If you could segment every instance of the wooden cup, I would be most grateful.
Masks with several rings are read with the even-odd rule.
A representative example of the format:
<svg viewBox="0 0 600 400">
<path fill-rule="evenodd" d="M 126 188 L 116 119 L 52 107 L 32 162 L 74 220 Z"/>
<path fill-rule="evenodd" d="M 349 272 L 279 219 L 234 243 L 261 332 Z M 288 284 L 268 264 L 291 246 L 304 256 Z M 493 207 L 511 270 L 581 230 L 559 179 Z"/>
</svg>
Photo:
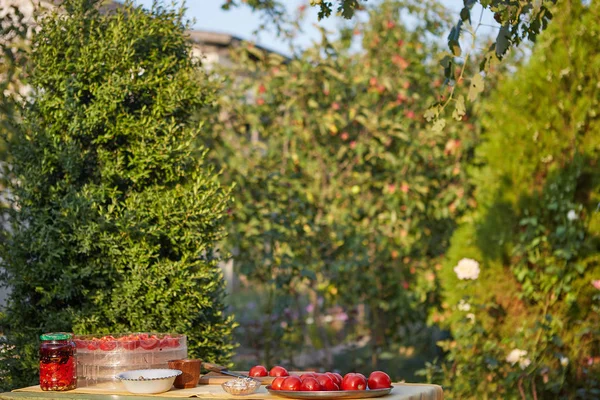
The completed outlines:
<svg viewBox="0 0 600 400">
<path fill-rule="evenodd" d="M 169 360 L 168 365 L 170 369 L 174 369 L 181 370 L 182 374 L 177 377 L 174 382 L 174 386 L 179 389 L 188 388 L 193 388 L 197 386 L 200 378 L 200 374 L 202 361 L 198 359 L 181 359 L 177 360 Z"/>
</svg>

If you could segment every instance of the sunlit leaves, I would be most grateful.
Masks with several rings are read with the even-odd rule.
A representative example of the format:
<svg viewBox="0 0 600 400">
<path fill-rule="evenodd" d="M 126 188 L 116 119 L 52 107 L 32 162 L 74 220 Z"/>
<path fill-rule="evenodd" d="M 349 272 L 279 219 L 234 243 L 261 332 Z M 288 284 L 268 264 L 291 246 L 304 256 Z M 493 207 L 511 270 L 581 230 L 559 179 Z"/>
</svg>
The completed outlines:
<svg viewBox="0 0 600 400">
<path fill-rule="evenodd" d="M 456 100 L 455 108 L 453 112 L 452 116 L 455 120 L 460 121 L 462 120 L 466 113 L 465 99 L 464 96 L 460 95 Z"/>
<path fill-rule="evenodd" d="M 479 73 L 475 73 L 471 78 L 469 86 L 468 96 L 468 100 L 473 102 L 484 89 L 485 82 L 481 74 Z"/>
<path fill-rule="evenodd" d="M 432 131 L 438 133 L 442 132 L 446 125 L 446 120 L 443 118 L 438 118 L 440 119 L 436 119 L 432 126 Z"/>
<path fill-rule="evenodd" d="M 535 42 L 537 35 L 546 28 L 553 16 L 551 10 L 557 0 L 522 0 L 507 2 L 503 0 L 465 0 L 456 24 L 450 28 L 447 37 L 448 48 L 453 56 L 465 55 L 460 45 L 460 39 L 464 37 L 463 22 L 472 25 L 471 11 L 476 4 L 493 13 L 494 17 L 500 28 L 493 44 L 496 56 L 501 59 L 512 46 L 517 46 L 525 39 Z M 367 4 L 366 0 L 339 0 L 333 1 L 311 0 L 310 5 L 319 8 L 319 18 L 330 17 L 335 9 L 343 18 L 351 18 Z M 278 15 L 285 15 L 283 3 L 273 0 L 246 0 L 247 4 L 254 9 Z M 483 72 L 489 72 L 490 64 L 488 54 L 468 54 L 472 57 L 481 59 L 477 62 Z M 447 81 L 451 81 L 453 77 L 453 63 L 445 65 L 444 74 Z M 232 4 L 236 4 L 235 0 L 226 0 L 224 7 L 228 8 Z M 414 1 L 415 6 L 422 2 Z M 407 5 L 411 6 L 411 1 L 407 1 Z M 278 19 L 274 19 L 274 23 L 278 24 Z M 439 24 L 437 21 L 426 21 Z"/>
</svg>

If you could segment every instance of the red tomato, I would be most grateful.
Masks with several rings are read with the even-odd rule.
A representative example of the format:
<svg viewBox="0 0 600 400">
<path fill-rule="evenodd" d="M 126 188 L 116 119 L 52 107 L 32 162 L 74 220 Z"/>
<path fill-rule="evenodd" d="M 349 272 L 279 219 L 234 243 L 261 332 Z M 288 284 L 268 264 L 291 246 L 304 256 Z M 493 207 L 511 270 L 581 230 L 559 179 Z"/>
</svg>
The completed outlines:
<svg viewBox="0 0 600 400">
<path fill-rule="evenodd" d="M 329 391 L 337 391 L 339 390 L 339 386 L 332 378 L 325 374 L 323 374 L 317 379 L 319 383 L 321 386 L 322 390 Z"/>
<path fill-rule="evenodd" d="M 95 338 L 87 342 L 87 349 L 92 351 L 97 350 L 99 346 L 99 341 Z"/>
<path fill-rule="evenodd" d="M 281 390 L 288 391 L 296 391 L 300 390 L 300 389 L 302 382 L 299 377 L 295 376 L 287 376 L 281 385 Z"/>
<path fill-rule="evenodd" d="M 99 348 L 104 351 L 110 351 L 114 350 L 117 346 L 117 340 L 103 339 L 99 342 Z"/>
<path fill-rule="evenodd" d="M 157 338 L 153 335 L 154 336 L 146 339 L 141 339 L 140 342 L 140 347 L 141 347 L 146 350 L 151 350 L 156 348 L 159 344 L 159 339 Z"/>
<path fill-rule="evenodd" d="M 330 377 L 333 382 L 339 386 L 340 384 L 341 386 L 342 378 L 341 376 L 338 377 L 339 373 L 338 375 L 334 374 L 336 373 L 326 372 L 326 375 Z"/>
<path fill-rule="evenodd" d="M 310 377 L 306 377 L 302 382 L 302 383 L 299 390 L 302 391 L 319 391 L 321 390 L 321 386 L 317 380 L 317 379 Z"/>
<path fill-rule="evenodd" d="M 353 373 L 349 373 L 344 376 L 342 383 L 341 390 L 367 390 L 367 379 L 361 374 Z"/>
<path fill-rule="evenodd" d="M 325 386 L 325 383 L 332 380 L 331 379 L 331 378 L 325 374 L 321 374 L 316 378 L 319 383 L 321 386 Z"/>
<path fill-rule="evenodd" d="M 271 388 L 274 390 L 282 390 L 281 385 L 282 387 L 282 384 L 287 377 L 278 377 L 274 379 L 271 384 Z"/>
<path fill-rule="evenodd" d="M 180 343 L 179 342 L 179 338 L 173 337 L 169 337 L 167 336 L 166 338 L 168 347 L 176 348 L 179 347 Z"/>
<path fill-rule="evenodd" d="M 139 347 L 139 337 L 135 335 L 129 335 L 119 338 L 118 340 L 120 347 L 121 347 L 127 350 L 134 350 Z"/>
<path fill-rule="evenodd" d="M 300 375 L 300 379 L 303 380 L 309 378 L 316 378 L 316 374 L 311 372 Z"/>
<path fill-rule="evenodd" d="M 376 389 L 391 388 L 391 380 L 388 374 L 384 372 L 380 371 L 375 371 L 370 374 L 368 381 L 368 387 L 371 389 Z"/>
<path fill-rule="evenodd" d="M 346 383 L 351 376 L 356 375 L 353 373 L 346 373 L 348 374 L 344 375 L 342 382 L 342 387 L 341 385 L 342 389 L 346 384 Z"/>
<path fill-rule="evenodd" d="M 168 334 L 161 339 L 159 341 L 159 347 L 161 348 L 165 348 L 170 347 L 170 340 L 172 339 Z"/>
<path fill-rule="evenodd" d="M 340 385 L 340 388 L 342 383 L 343 378 L 341 374 L 337 373 L 333 373 L 333 375 L 335 375 L 338 379 L 338 385 Z"/>
<path fill-rule="evenodd" d="M 86 348 L 87 348 L 88 344 L 88 342 L 87 340 L 75 339 L 74 341 L 76 345 L 76 347 L 81 349 Z"/>
<path fill-rule="evenodd" d="M 288 371 L 284 368 L 280 366 L 274 366 L 269 372 L 269 376 L 274 377 L 289 376 L 289 375 Z"/>
<path fill-rule="evenodd" d="M 257 366 L 252 367 L 249 372 L 249 376 L 254 377 L 263 377 L 268 376 L 268 372 L 266 368 L 265 367 L 261 365 L 257 365 Z"/>
</svg>

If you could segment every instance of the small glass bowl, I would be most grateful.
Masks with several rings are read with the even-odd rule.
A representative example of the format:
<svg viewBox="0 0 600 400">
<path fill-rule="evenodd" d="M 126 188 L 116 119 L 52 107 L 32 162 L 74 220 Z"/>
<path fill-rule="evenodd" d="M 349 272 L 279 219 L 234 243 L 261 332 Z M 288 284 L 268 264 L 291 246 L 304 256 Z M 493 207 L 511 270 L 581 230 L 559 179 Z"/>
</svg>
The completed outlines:
<svg viewBox="0 0 600 400">
<path fill-rule="evenodd" d="M 228 393 L 232 395 L 247 395 L 255 393 L 261 385 L 261 382 L 255 379 L 249 378 L 236 378 L 236 379 L 225 382 L 221 385 L 224 390 Z"/>
</svg>

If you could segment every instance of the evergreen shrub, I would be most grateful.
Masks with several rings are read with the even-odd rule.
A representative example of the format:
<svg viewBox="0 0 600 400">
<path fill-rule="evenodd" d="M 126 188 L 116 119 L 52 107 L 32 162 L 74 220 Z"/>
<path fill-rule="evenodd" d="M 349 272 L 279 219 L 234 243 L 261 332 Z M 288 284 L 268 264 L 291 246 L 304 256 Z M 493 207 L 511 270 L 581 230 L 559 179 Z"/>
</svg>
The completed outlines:
<svg viewBox="0 0 600 400">
<path fill-rule="evenodd" d="M 70 331 L 80 334 L 138 331 L 178 332 L 188 334 L 189 356 L 221 363 L 227 362 L 233 348 L 231 341 L 232 319 L 224 314 L 224 288 L 216 243 L 223 237 L 223 220 L 231 195 L 219 184 L 216 173 L 204 160 L 206 150 L 197 146 L 199 136 L 204 134 L 202 123 L 190 118 L 214 99 L 190 54 L 190 46 L 184 35 L 183 10 L 174 11 L 155 4 L 149 12 L 130 4 L 109 14 L 98 13 L 96 0 L 66 0 L 61 9 L 42 18 L 32 41 L 29 79 L 34 91 L 32 100 L 23 111 L 23 121 L 11 152 L 15 177 L 11 190 L 15 198 L 12 224 L 1 247 L 2 281 L 13 289 L 0 325 L 10 345 L 15 345 L 8 368 L 10 378 L 2 383 L 3 389 L 36 383 L 38 334 L 51 331 Z"/>
</svg>

